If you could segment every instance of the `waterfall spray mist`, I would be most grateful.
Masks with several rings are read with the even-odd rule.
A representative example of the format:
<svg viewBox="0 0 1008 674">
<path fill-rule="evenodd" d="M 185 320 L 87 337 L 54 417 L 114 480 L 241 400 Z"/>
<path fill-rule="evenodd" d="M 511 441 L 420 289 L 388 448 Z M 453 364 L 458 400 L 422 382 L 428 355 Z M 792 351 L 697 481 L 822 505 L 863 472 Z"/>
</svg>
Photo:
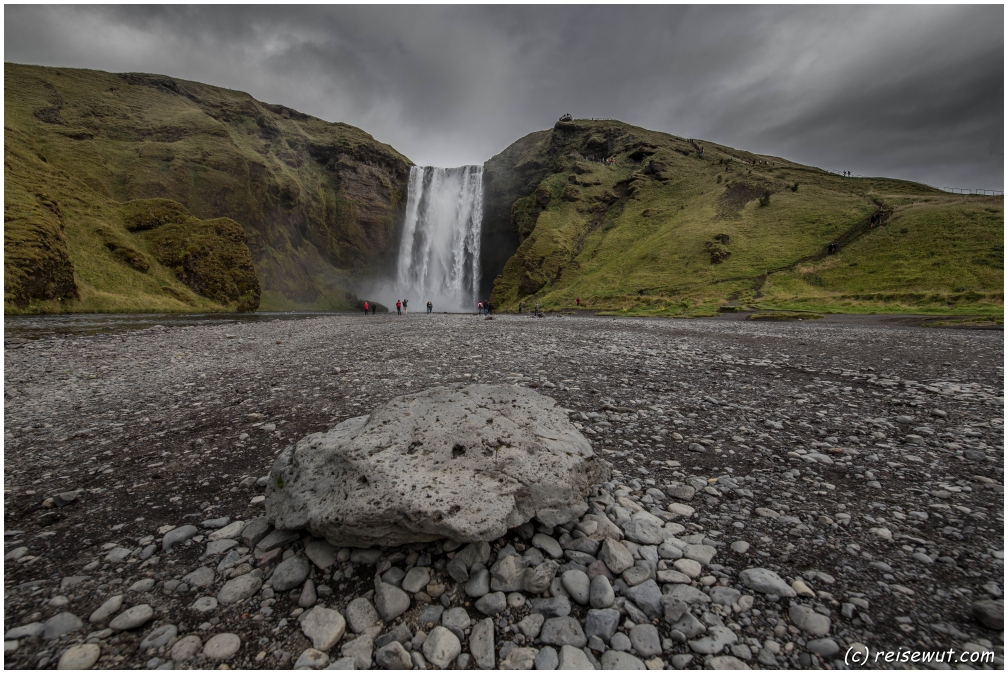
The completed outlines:
<svg viewBox="0 0 1008 674">
<path fill-rule="evenodd" d="M 416 308 L 421 310 L 428 300 L 433 302 L 437 311 L 471 311 L 476 304 L 480 278 L 480 240 L 482 220 L 483 170 L 482 166 L 467 166 L 456 168 L 414 167 L 410 171 L 406 212 L 397 269 L 397 292 L 404 297 L 414 300 Z"/>
</svg>

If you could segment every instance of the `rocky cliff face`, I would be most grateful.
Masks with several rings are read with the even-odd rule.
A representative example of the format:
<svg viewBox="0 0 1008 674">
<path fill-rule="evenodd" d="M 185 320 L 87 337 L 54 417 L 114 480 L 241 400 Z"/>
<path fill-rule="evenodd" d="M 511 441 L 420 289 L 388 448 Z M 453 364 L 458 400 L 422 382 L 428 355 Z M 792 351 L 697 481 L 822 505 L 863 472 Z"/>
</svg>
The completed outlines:
<svg viewBox="0 0 1008 674">
<path fill-rule="evenodd" d="M 541 180 L 555 169 L 546 152 L 551 134 L 548 130 L 530 134 L 517 141 L 484 164 L 484 210 L 481 241 L 481 262 L 482 278 L 481 297 L 488 297 L 492 291 L 494 279 L 502 272 L 506 263 L 521 243 L 520 224 L 516 224 L 512 211 L 515 202 L 533 192 Z"/>
<path fill-rule="evenodd" d="M 149 241 L 127 237 L 120 206 L 134 200 L 169 199 L 200 221 L 228 217 L 242 227 L 262 292 L 262 308 L 345 308 L 355 300 L 345 289 L 353 277 L 384 272 L 395 258 L 410 161 L 353 126 L 326 122 L 282 106 L 262 103 L 243 93 L 157 75 L 108 73 L 5 64 L 5 214 L 16 230 L 5 234 L 5 304 L 22 309 L 34 301 L 37 310 L 187 309 L 201 308 L 200 302 L 178 298 L 183 278 L 165 272 Z M 62 228 L 41 204 L 45 202 L 62 204 Z M 121 252 L 128 247 L 154 265 L 144 272 L 138 256 Z M 105 245 L 116 238 L 117 249 Z"/>
</svg>

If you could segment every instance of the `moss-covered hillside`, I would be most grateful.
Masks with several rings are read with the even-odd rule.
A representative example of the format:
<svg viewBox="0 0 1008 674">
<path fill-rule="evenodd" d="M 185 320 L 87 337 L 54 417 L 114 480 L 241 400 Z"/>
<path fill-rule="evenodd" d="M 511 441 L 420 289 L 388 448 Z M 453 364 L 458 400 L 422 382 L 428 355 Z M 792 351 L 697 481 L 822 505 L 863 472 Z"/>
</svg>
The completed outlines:
<svg viewBox="0 0 1008 674">
<path fill-rule="evenodd" d="M 504 311 L 537 301 L 546 309 L 574 308 L 579 297 L 583 309 L 642 314 L 698 315 L 730 305 L 824 311 L 910 311 L 1003 314 L 1003 197 L 957 197 L 917 183 L 880 178 L 848 178 L 774 157 L 754 154 L 703 141 L 689 140 L 612 121 L 573 120 L 524 138 L 487 163 L 486 227 L 497 236 L 511 235 L 518 247 L 493 282 L 492 303 Z M 484 263 L 484 271 L 492 278 L 497 271 Z"/>
<path fill-rule="evenodd" d="M 280 106 L 260 102 L 243 93 L 157 75 L 128 74 L 5 64 L 5 311 L 179 311 L 300 308 L 347 309 L 356 299 L 346 290 L 348 278 L 380 272 L 395 258 L 410 161 L 355 127 L 323 121 Z M 151 215 L 144 227 L 134 227 L 138 212 Z"/>
</svg>

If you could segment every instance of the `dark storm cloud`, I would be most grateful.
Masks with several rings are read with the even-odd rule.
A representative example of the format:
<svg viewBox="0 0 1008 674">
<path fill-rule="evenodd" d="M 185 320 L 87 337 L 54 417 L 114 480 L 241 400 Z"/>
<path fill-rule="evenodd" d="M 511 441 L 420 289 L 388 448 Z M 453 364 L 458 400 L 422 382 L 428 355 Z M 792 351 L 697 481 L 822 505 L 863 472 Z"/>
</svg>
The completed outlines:
<svg viewBox="0 0 1008 674">
<path fill-rule="evenodd" d="M 6 6 L 5 11 L 5 61 L 125 71 L 157 72 L 243 90 L 264 101 L 280 102 L 322 118 L 357 125 L 419 162 L 441 165 L 480 163 L 526 133 L 551 126 L 559 114 L 616 118 L 646 127 L 859 174 L 903 177 L 941 186 L 1001 188 L 1003 181 L 1003 10 L 1002 6 L 746 7 L 567 6 L 109 7 Z"/>
</svg>

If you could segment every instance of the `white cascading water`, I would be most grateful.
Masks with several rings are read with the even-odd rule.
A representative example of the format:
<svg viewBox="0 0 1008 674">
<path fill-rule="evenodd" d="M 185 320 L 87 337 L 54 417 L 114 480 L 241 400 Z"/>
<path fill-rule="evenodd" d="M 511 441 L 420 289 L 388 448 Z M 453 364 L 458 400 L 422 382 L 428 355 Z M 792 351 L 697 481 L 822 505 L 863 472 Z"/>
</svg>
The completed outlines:
<svg viewBox="0 0 1008 674">
<path fill-rule="evenodd" d="M 466 166 L 455 168 L 424 167 L 414 166 L 410 171 L 406 211 L 397 269 L 397 293 L 410 300 L 415 312 L 424 312 L 428 301 L 433 302 L 435 311 L 472 311 L 476 305 L 480 279 L 480 241 L 482 220 L 483 166 Z"/>
</svg>

